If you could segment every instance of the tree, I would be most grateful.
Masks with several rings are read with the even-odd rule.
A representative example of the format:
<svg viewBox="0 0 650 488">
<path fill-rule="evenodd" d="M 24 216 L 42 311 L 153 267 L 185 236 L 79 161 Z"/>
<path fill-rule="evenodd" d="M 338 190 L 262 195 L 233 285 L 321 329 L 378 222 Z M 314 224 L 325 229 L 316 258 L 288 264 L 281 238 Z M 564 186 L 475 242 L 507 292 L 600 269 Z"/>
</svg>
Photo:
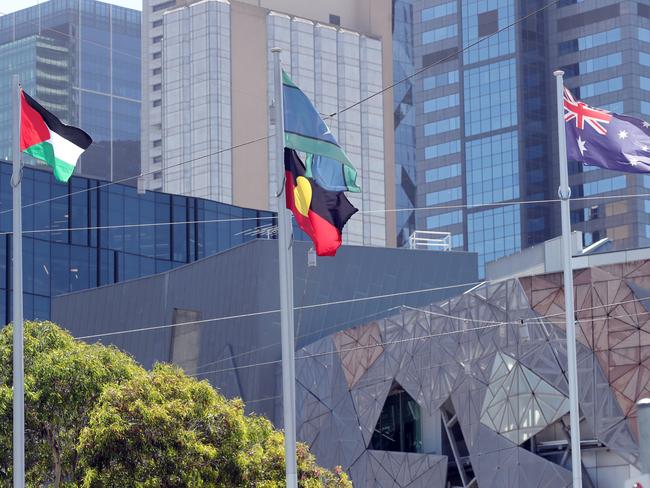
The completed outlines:
<svg viewBox="0 0 650 488">
<path fill-rule="evenodd" d="M 112 347 L 88 344 L 76 340 L 69 334 L 51 322 L 26 322 L 24 332 L 26 476 L 29 485 L 38 486 L 51 483 L 57 488 L 65 480 L 74 482 L 79 479 L 76 445 L 81 431 L 86 424 L 90 413 L 105 386 L 145 373 L 129 356 Z M 13 327 L 9 325 L 0 330 L 0 487 L 11 486 L 12 472 L 12 396 L 13 370 L 12 355 Z"/>
<path fill-rule="evenodd" d="M 284 437 L 265 418 L 244 415 L 244 404 L 239 399 L 227 400 L 205 381 L 198 381 L 185 375 L 180 369 L 167 365 L 158 365 L 149 373 L 126 354 L 112 347 L 78 341 L 51 322 L 25 322 L 26 478 L 29 486 L 80 487 L 104 488 L 197 487 L 279 488 L 284 486 Z M 6 326 L 0 333 L 0 488 L 10 487 L 12 478 L 12 326 Z M 348 488 L 352 486 L 340 468 L 332 472 L 319 467 L 306 446 L 299 444 L 297 453 L 301 488 Z"/>
<path fill-rule="evenodd" d="M 278 488 L 284 486 L 284 456 L 283 435 L 274 429 L 268 420 L 257 416 L 244 416 L 244 404 L 239 399 L 227 400 L 204 381 L 198 381 L 185 375 L 181 370 L 169 365 L 157 365 L 151 372 L 106 389 L 81 436 L 78 448 L 82 467 L 86 474 L 83 486 L 89 488 L 118 486 L 123 487 L 239 487 Z M 306 488 L 339 488 L 352 487 L 346 475 L 339 470 L 331 472 L 317 466 L 305 445 L 298 448 L 300 486 Z"/>
</svg>

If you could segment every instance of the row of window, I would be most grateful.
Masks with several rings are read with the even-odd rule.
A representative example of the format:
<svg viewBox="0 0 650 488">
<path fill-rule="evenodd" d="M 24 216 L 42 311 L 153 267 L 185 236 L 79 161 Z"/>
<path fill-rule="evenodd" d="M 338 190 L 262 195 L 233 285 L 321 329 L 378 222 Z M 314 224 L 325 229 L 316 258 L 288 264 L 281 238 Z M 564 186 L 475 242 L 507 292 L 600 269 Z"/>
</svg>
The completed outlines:
<svg viewBox="0 0 650 488">
<path fill-rule="evenodd" d="M 422 9 L 421 14 L 421 18 L 422 22 L 431 20 L 453 14 L 457 12 L 457 1 L 453 1 L 444 4 L 428 8 Z"/>
<path fill-rule="evenodd" d="M 457 24 L 451 24 L 453 25 L 446 26 L 439 28 L 423 32 L 422 35 L 422 44 L 428 44 L 434 42 L 436 42 L 453 37 L 457 36 Z"/>
<path fill-rule="evenodd" d="M 423 83 L 423 89 L 427 90 L 449 85 L 455 83 L 459 82 L 459 74 L 458 70 L 456 70 L 424 78 Z"/>
<path fill-rule="evenodd" d="M 460 209 L 456 211 L 450 212 L 431 216 L 427 217 L 426 224 L 428 229 L 434 229 L 446 226 L 457 224 L 463 222 L 463 213 Z"/>
<path fill-rule="evenodd" d="M 435 111 L 442 110 L 447 108 L 454 107 L 459 105 L 459 93 L 453 94 L 428 100 L 424 101 L 424 113 L 429 113 Z"/>
<path fill-rule="evenodd" d="M 622 63 L 622 54 L 620 52 L 587 60 L 564 67 L 565 74 L 565 78 L 581 75 L 621 65 Z"/>
<path fill-rule="evenodd" d="M 436 168 L 427 170 L 425 173 L 425 181 L 429 183 L 442 180 L 447 179 L 454 177 L 460 176 L 461 172 L 461 165 L 458 163 L 454 164 Z"/>
<path fill-rule="evenodd" d="M 444 203 L 462 199 L 462 187 L 455 187 L 435 192 L 431 192 L 426 194 L 426 205 L 431 206 Z"/>
<path fill-rule="evenodd" d="M 623 78 L 620 77 L 610 79 L 597 82 L 579 87 L 579 91 L 578 96 L 581 98 L 586 98 L 624 89 L 623 88 Z"/>
<path fill-rule="evenodd" d="M 640 88 L 646 90 L 650 91 L 650 78 L 642 76 L 639 77 L 640 84 Z"/>
<path fill-rule="evenodd" d="M 615 177 L 604 179 L 586 183 L 583 184 L 583 192 L 584 196 L 588 196 L 605 193 L 626 188 L 626 177 L 623 175 Z"/>
<path fill-rule="evenodd" d="M 644 42 L 650 42 L 650 29 L 639 27 L 638 30 L 638 39 Z"/>
<path fill-rule="evenodd" d="M 575 52 L 580 51 L 610 43 L 621 41 L 621 32 L 620 28 L 611 29 L 611 30 L 601 32 L 562 42 L 558 44 L 558 54 L 563 55 Z M 650 39 L 650 31 L 648 31 L 649 37 Z"/>
<path fill-rule="evenodd" d="M 447 142 L 435 145 L 427 146 L 425 149 L 425 159 L 429 159 L 448 155 L 460 152 L 460 140 L 453 140 Z"/>
<path fill-rule="evenodd" d="M 454 117 L 433 122 L 425 124 L 424 129 L 424 135 L 427 136 L 439 134 L 450 131 L 455 130 L 460 128 L 460 117 L 456 116 L 458 117 Z"/>
</svg>

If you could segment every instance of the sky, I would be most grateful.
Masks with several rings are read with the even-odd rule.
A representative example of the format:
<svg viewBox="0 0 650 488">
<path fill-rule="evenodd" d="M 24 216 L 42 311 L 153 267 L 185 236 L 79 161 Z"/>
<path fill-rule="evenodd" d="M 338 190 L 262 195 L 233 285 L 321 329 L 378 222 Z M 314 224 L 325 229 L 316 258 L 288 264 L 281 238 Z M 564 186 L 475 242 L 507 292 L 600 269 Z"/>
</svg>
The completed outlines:
<svg viewBox="0 0 650 488">
<path fill-rule="evenodd" d="M 46 0 L 2 0 L 0 3 L 0 14 L 5 14 L 9 13 L 44 2 Z M 140 10 L 142 9 L 142 0 L 101 0 L 113 4 Z"/>
</svg>

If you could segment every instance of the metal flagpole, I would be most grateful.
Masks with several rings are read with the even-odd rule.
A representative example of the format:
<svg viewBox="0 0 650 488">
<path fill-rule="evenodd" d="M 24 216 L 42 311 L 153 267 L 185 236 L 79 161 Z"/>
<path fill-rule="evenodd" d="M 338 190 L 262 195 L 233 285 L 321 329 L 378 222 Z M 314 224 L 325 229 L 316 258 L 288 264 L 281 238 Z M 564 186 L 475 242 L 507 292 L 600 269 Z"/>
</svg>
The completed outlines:
<svg viewBox="0 0 650 488">
<path fill-rule="evenodd" d="M 287 488 L 297 488 L 296 445 L 295 406 L 295 380 L 294 347 L 293 260 L 291 250 L 291 225 L 284 201 L 285 197 L 286 185 L 282 184 L 278 197 L 278 210 L 279 275 L 280 289 L 282 364 L 283 404 L 285 439 L 285 452 L 286 484 Z M 285 177 L 284 160 L 284 123 L 282 85 L 282 74 L 280 57 L 281 49 L 276 47 L 271 50 L 274 62 L 274 93 L 276 162 L 278 166 L 278 182 L 283 182 Z"/>
<path fill-rule="evenodd" d="M 571 231 L 570 224 L 570 191 L 567 162 L 566 139 L 564 115 L 564 98 L 563 71 L 559 70 L 553 73 L 556 78 L 556 86 L 559 146 L 560 184 L 558 192 L 561 202 L 562 246 L 566 326 L 568 374 L 570 413 L 570 429 L 572 464 L 573 488 L 582 488 L 582 468 L 580 446 L 580 417 L 578 395 L 576 339 L 574 317 L 572 253 L 570 238 Z"/>
<path fill-rule="evenodd" d="M 11 183 L 13 190 L 13 223 L 12 244 L 13 266 L 13 470 L 14 488 L 24 488 L 25 484 L 24 439 L 24 372 L 23 349 L 23 298 L 22 265 L 22 240 L 21 189 L 22 169 L 19 138 L 20 134 L 21 113 L 20 108 L 20 84 L 18 74 L 13 74 L 12 79 L 13 109 L 13 169 Z"/>
</svg>

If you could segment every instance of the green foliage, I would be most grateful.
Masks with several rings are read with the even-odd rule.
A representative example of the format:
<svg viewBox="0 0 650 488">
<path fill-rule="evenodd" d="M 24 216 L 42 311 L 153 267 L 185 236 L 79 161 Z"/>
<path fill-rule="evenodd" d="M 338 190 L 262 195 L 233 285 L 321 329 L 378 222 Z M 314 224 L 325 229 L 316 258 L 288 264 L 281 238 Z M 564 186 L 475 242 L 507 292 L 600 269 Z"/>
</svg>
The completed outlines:
<svg viewBox="0 0 650 488">
<path fill-rule="evenodd" d="M 280 488 L 284 486 L 284 437 L 264 417 L 244 416 L 244 406 L 240 399 L 227 400 L 206 382 L 187 377 L 180 369 L 166 365 L 158 365 L 150 372 L 145 371 L 127 355 L 112 347 L 80 342 L 50 322 L 29 323 L 25 323 L 26 420 L 26 464 L 28 486 L 111 488 L 195 487 Z M 0 488 L 11 487 L 12 409 L 12 327 L 8 326 L 0 331 Z M 351 488 L 351 484 L 340 468 L 332 472 L 317 466 L 306 445 L 298 445 L 299 485 L 303 488 Z"/>
<path fill-rule="evenodd" d="M 26 455 L 26 477 L 29 484 L 35 486 L 53 483 L 58 487 L 63 479 L 74 481 L 78 478 L 76 446 L 81 429 L 86 425 L 89 415 L 105 385 L 125 380 L 137 374 L 146 373 L 129 356 L 112 347 L 87 344 L 73 339 L 69 334 L 50 322 L 26 322 L 24 330 Z M 12 458 L 11 454 L 12 438 L 12 355 L 13 329 L 10 325 L 0 330 L 0 486 L 10 486 Z"/>
<path fill-rule="evenodd" d="M 89 488 L 120 486 L 126 488 L 171 487 L 234 487 L 279 488 L 284 486 L 284 436 L 274 429 L 268 420 L 255 416 L 244 416 L 244 404 L 239 399 L 228 400 L 215 391 L 206 381 L 198 381 L 187 376 L 180 370 L 170 365 L 157 365 L 150 373 L 106 389 L 81 436 L 79 446 L 81 464 L 86 474 L 83 486 Z M 333 473 L 318 467 L 305 445 L 298 450 L 300 485 L 305 488 L 344 488 L 352 486 L 343 472 Z"/>
</svg>

